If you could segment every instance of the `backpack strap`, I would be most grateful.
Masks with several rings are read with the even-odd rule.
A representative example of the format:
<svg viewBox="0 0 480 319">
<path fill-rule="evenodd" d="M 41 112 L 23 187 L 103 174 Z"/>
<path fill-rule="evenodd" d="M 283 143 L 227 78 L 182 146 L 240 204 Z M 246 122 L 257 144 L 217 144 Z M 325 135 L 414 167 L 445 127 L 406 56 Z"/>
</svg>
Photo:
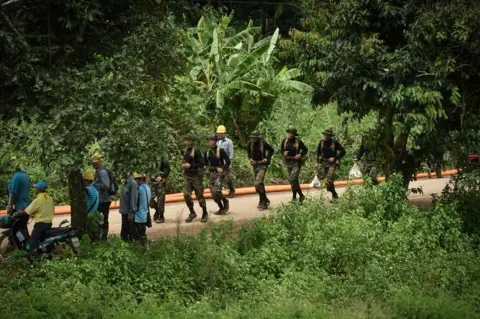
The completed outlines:
<svg viewBox="0 0 480 319">
<path fill-rule="evenodd" d="M 299 143 L 297 138 L 295 138 L 295 142 L 294 147 L 295 149 L 297 154 L 298 154 L 299 148 Z M 288 138 L 286 138 L 284 144 L 284 150 L 287 150 L 288 140 Z M 263 146 L 263 143 L 262 144 Z"/>
</svg>

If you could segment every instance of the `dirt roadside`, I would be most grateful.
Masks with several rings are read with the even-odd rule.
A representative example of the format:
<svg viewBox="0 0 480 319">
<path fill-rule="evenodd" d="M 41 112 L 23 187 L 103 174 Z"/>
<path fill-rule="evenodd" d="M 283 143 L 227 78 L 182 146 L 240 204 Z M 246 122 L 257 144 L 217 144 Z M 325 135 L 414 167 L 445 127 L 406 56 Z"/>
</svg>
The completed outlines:
<svg viewBox="0 0 480 319">
<path fill-rule="evenodd" d="M 200 223 L 200 216 L 192 223 L 188 224 L 183 221 L 188 216 L 188 209 L 182 201 L 177 203 L 171 203 L 166 205 L 166 222 L 163 224 L 154 224 L 152 228 L 147 229 L 148 238 L 153 239 L 168 235 L 174 235 L 178 233 L 198 234 L 205 226 L 205 224 Z M 216 204 L 211 200 L 207 200 L 207 206 L 210 212 L 211 212 L 209 222 L 227 221 L 232 219 L 240 225 L 244 224 L 248 220 L 259 218 L 265 215 L 269 215 L 271 210 L 261 212 L 257 210 L 258 198 L 256 195 L 248 195 L 244 196 L 239 196 L 230 200 L 230 212 L 225 216 L 216 216 L 212 214 L 217 208 Z M 444 177 L 443 179 L 430 179 L 420 180 L 411 184 L 412 188 L 422 187 L 424 194 L 411 194 L 409 198 L 410 203 L 421 208 L 428 207 L 431 203 L 431 195 L 440 193 L 442 191 L 449 179 Z M 268 195 L 273 207 L 288 203 L 291 199 L 291 192 L 283 192 L 281 193 L 272 193 Z M 119 234 L 121 227 L 121 218 L 117 210 L 110 210 L 110 234 Z M 54 217 L 53 223 L 54 227 L 58 226 L 62 220 L 71 218 L 68 214 Z M 320 196 L 320 190 L 307 190 L 307 197 L 313 198 Z M 197 215 L 201 215 L 199 206 L 196 202 Z M 344 188 L 337 188 L 340 195 L 344 192 Z M 30 223 L 31 228 L 34 223 Z"/>
</svg>

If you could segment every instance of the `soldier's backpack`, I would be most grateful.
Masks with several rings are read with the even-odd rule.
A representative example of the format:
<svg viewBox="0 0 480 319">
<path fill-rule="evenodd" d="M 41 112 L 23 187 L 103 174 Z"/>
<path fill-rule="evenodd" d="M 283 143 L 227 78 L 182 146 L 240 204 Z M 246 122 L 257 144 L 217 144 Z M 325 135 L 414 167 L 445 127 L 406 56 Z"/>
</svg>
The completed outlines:
<svg viewBox="0 0 480 319">
<path fill-rule="evenodd" d="M 106 168 L 101 168 L 107 172 L 110 184 L 110 186 L 108 190 L 108 194 L 112 196 L 117 194 L 118 190 L 118 184 L 116 179 L 110 170 Z"/>
<path fill-rule="evenodd" d="M 264 143 L 262 139 L 260 139 L 260 146 L 259 148 L 262 155 L 263 157 L 264 155 L 264 151 L 265 151 L 264 147 Z M 254 151 L 253 145 L 254 147 L 254 143 L 252 141 L 250 144 L 250 148 L 252 155 Z M 270 163 L 270 160 L 268 160 L 267 165 L 271 164 Z"/>
<path fill-rule="evenodd" d="M 336 150 L 335 146 L 336 142 L 333 138 L 331 141 L 332 142 L 330 146 L 330 148 L 335 155 Z M 323 153 L 324 140 L 323 139 L 320 143 L 320 151 L 321 149 Z M 338 165 L 340 165 L 340 160 L 336 160 L 335 164 Z"/>
<path fill-rule="evenodd" d="M 297 138 L 295 138 L 295 142 L 294 147 L 296 151 L 297 155 L 298 154 L 299 148 L 299 139 Z M 303 165 L 304 165 L 307 159 L 307 156 L 303 154 L 302 153 L 302 157 L 300 161 L 302 166 Z M 288 149 L 287 148 L 288 142 L 288 137 L 284 142 L 284 150 Z"/>
<path fill-rule="evenodd" d="M 217 158 L 219 161 L 220 163 L 220 147 L 217 146 L 216 152 L 215 154 Z M 210 148 L 208 152 L 210 155 L 214 155 L 211 148 Z M 209 166 L 210 163 L 205 163 Z M 208 159 L 207 157 L 207 161 L 209 161 Z"/>
</svg>

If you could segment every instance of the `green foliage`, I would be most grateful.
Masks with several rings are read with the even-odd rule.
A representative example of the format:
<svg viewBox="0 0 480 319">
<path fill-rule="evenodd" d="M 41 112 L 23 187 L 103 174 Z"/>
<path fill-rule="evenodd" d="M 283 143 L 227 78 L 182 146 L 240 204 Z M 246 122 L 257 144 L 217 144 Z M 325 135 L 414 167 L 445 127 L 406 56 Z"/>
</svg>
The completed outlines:
<svg viewBox="0 0 480 319">
<path fill-rule="evenodd" d="M 452 205 L 461 217 L 462 221 L 462 230 L 472 236 L 473 240 L 473 244 L 476 248 L 480 243 L 480 217 L 478 213 L 478 205 L 480 198 L 480 172 L 476 169 L 475 171 L 452 178 L 443 191 L 439 201 L 440 203 Z"/>
<path fill-rule="evenodd" d="M 2 296 L 3 314 L 20 318 L 44 316 L 63 317 L 148 317 L 152 315 L 170 317 L 212 317 L 225 318 L 252 317 L 269 318 L 278 314 L 282 317 L 360 317 L 373 316 L 382 318 L 403 317 L 415 318 L 432 316 L 436 318 L 476 317 L 480 306 L 478 299 L 478 258 L 467 234 L 462 232 L 461 217 L 453 204 L 439 204 L 430 212 L 422 213 L 406 204 L 405 193 L 399 178 L 394 176 L 389 182 L 375 187 L 352 187 L 334 208 L 325 206 L 323 199 L 309 201 L 300 206 L 295 204 L 281 207 L 267 219 L 250 221 L 237 232 L 235 224 L 211 225 L 197 237 L 179 235 L 151 243 L 145 248 L 126 244 L 117 239 L 92 247 L 85 242 L 78 258 L 47 261 L 25 270 L 13 261 L 2 266 L 1 289 L 10 293 Z M 30 301 L 26 307 L 19 307 L 27 296 Z M 51 291 L 64 291 L 56 295 Z"/>
<path fill-rule="evenodd" d="M 251 20 L 247 28 L 237 33 L 229 26 L 232 16 L 216 17 L 210 14 L 201 18 L 196 28 L 190 29 L 186 35 L 192 54 L 189 58 L 191 67 L 190 78 L 203 100 L 206 111 L 210 113 L 212 117 L 235 128 L 235 132 L 242 142 L 242 134 L 248 133 L 248 124 L 252 119 L 245 120 L 241 118 L 242 114 L 254 111 L 258 113 L 257 120 L 270 112 L 272 104 L 280 93 L 292 91 L 308 94 L 311 90 L 309 86 L 293 79 L 300 77 L 301 73 L 297 68 L 289 70 L 285 67 L 279 74 L 275 69 L 274 51 L 279 38 L 278 28 L 271 36 L 255 41 L 255 37 L 260 33 L 260 27 L 254 27 Z M 249 125 L 255 127 L 254 121 Z"/>
<path fill-rule="evenodd" d="M 473 18 L 479 13 L 479 8 L 473 2 L 461 0 L 436 3 L 435 6 L 425 2 L 358 1 L 345 0 L 327 3 L 314 0 L 304 0 L 304 32 L 293 30 L 290 38 L 282 43 L 282 58 L 301 64 L 301 69 L 315 89 L 314 99 L 316 103 L 322 104 L 328 101 L 335 101 L 342 112 L 349 111 L 359 118 L 373 110 L 378 113 L 381 131 L 377 133 L 389 170 L 402 171 L 406 182 L 414 169 L 430 154 L 453 152 L 469 142 L 467 136 L 474 137 L 471 130 L 478 125 L 478 98 L 474 88 L 478 85 L 479 60 L 470 58 L 477 55 L 479 34 L 478 20 Z M 466 132 L 456 136 L 456 132 Z"/>
</svg>

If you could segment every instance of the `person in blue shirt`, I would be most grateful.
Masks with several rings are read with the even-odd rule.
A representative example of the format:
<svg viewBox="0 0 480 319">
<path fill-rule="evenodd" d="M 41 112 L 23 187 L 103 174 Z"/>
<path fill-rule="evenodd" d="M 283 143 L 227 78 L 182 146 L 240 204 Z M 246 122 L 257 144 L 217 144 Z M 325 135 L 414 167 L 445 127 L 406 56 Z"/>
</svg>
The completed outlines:
<svg viewBox="0 0 480 319">
<path fill-rule="evenodd" d="M 87 211 L 88 215 L 90 215 L 95 212 L 98 211 L 99 201 L 99 193 L 98 191 L 93 184 L 94 178 L 94 174 L 90 171 L 86 171 L 84 174 L 84 184 L 86 189 L 87 201 Z"/>
<path fill-rule="evenodd" d="M 17 165 L 12 179 L 8 186 L 9 190 L 9 204 L 7 210 L 8 214 L 12 214 L 18 211 L 24 210 L 29 206 L 30 202 L 30 181 L 26 173 L 20 169 Z M 28 231 L 27 227 L 28 221 L 28 216 L 20 216 L 18 223 L 18 229 L 22 231 L 27 238 L 28 236 Z"/>
<path fill-rule="evenodd" d="M 138 210 L 135 215 L 134 223 L 133 232 L 132 236 L 134 240 L 142 243 L 146 241 L 146 234 L 147 220 L 149 212 L 149 205 L 151 198 L 151 191 L 150 187 L 146 183 L 146 177 L 136 173 L 134 175 L 136 181 L 138 185 Z"/>
</svg>

